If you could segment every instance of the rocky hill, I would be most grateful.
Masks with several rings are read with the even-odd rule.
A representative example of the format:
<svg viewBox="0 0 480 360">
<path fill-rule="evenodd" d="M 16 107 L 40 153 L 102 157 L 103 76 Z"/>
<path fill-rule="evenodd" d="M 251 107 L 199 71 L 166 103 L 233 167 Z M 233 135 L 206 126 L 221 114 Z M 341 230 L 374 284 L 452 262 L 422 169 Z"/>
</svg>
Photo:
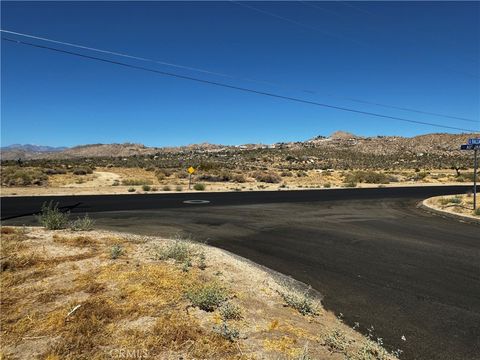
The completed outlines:
<svg viewBox="0 0 480 360">
<path fill-rule="evenodd" d="M 362 154 L 377 155 L 412 154 L 419 156 L 426 154 L 432 155 L 453 156 L 462 154 L 459 150 L 460 145 L 465 143 L 469 137 L 478 137 L 480 134 L 454 134 L 438 133 L 416 136 L 411 138 L 396 136 L 361 137 L 347 132 L 338 131 L 329 136 L 318 136 L 309 140 L 299 142 L 279 143 L 270 145 L 256 144 L 233 146 L 216 145 L 207 143 L 165 148 L 150 147 L 140 144 L 125 143 L 121 144 L 97 144 L 85 145 L 68 148 L 33 147 L 17 145 L 1 148 L 1 160 L 66 159 L 101 157 L 125 157 L 151 155 L 165 153 L 183 153 L 187 152 L 202 153 L 214 153 L 226 150 L 237 151 L 246 151 L 256 149 L 303 149 L 314 148 L 320 150 L 330 151 L 350 149 Z"/>
</svg>

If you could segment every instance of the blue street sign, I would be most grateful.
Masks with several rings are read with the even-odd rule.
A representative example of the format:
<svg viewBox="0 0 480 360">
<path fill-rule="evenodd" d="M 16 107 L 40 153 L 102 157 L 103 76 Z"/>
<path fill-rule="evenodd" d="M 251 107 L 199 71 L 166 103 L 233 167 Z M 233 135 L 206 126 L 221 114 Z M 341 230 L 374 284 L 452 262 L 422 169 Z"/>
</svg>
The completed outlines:
<svg viewBox="0 0 480 360">
<path fill-rule="evenodd" d="M 478 144 L 469 144 L 461 145 L 460 151 L 461 150 L 475 150 L 480 149 L 480 143 Z"/>
<path fill-rule="evenodd" d="M 480 138 L 471 138 L 469 139 L 468 140 L 468 145 L 480 145 Z"/>
</svg>

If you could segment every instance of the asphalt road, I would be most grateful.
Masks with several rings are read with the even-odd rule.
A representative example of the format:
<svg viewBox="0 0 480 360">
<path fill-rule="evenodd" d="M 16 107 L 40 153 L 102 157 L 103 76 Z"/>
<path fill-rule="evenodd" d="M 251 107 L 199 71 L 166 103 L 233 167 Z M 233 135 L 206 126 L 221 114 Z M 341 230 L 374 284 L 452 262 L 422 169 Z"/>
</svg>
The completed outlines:
<svg viewBox="0 0 480 360">
<path fill-rule="evenodd" d="M 62 206 L 74 206 L 71 212 L 87 212 L 97 219 L 97 226 L 106 229 L 164 236 L 170 236 L 179 232 L 240 255 L 311 285 L 322 294 L 324 306 L 338 314 L 342 313 L 347 324 L 360 323 L 360 330 L 364 332 L 373 325 L 376 335 L 383 338 L 388 348 L 405 350 L 402 359 L 480 359 L 480 226 L 429 214 L 415 207 L 419 200 L 430 196 L 465 192 L 467 187 L 451 187 L 390 188 L 301 191 L 151 195 L 51 197 Z M 8 224 L 29 224 L 35 221 L 32 216 L 15 217 L 36 212 L 47 198 L 27 197 L 23 198 L 2 198 L 2 218 L 13 218 L 4 222 Z M 185 204 L 184 200 L 203 200 L 211 201 L 207 204 Z"/>
</svg>

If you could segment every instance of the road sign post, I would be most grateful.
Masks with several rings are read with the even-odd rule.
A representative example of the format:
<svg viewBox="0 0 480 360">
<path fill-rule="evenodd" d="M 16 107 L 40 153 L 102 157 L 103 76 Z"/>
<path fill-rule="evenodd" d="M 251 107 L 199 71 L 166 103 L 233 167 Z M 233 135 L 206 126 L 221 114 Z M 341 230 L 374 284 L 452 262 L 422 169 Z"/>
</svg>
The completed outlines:
<svg viewBox="0 0 480 360">
<path fill-rule="evenodd" d="M 478 165 L 477 156 L 477 148 L 475 148 L 474 153 L 474 192 L 473 196 L 474 196 L 473 202 L 473 206 L 474 212 L 477 208 L 477 201 L 476 203 L 477 195 L 477 169 Z"/>
<path fill-rule="evenodd" d="M 473 184 L 474 182 L 473 191 L 473 210 L 475 211 L 477 208 L 477 170 L 478 166 L 477 153 L 478 149 L 480 149 L 480 138 L 471 138 L 470 140 L 469 138 L 467 144 L 463 145 L 462 144 L 460 150 L 473 150 L 474 152 L 474 165 Z"/>
<path fill-rule="evenodd" d="M 195 171 L 195 170 L 191 165 L 187 170 L 189 174 L 189 185 L 188 189 L 191 190 L 192 175 Z"/>
</svg>

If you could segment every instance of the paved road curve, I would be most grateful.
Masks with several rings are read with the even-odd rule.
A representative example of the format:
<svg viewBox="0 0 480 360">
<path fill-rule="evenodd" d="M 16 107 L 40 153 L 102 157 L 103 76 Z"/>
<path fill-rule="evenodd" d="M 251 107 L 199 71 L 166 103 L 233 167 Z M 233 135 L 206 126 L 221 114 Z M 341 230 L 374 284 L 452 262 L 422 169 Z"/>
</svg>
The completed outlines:
<svg viewBox="0 0 480 360">
<path fill-rule="evenodd" d="M 209 239 L 210 244 L 226 249 L 310 284 L 324 295 L 323 304 L 338 314 L 342 312 L 349 325 L 359 321 L 363 332 L 372 324 L 378 336 L 382 337 L 390 348 L 404 349 L 403 359 L 480 359 L 480 226 L 432 215 L 414 207 L 420 199 L 443 193 L 465 193 L 466 187 L 424 187 L 417 188 L 356 189 L 324 191 L 237 193 L 218 193 L 154 195 L 55 197 L 61 206 L 78 205 L 71 211 L 82 212 L 87 211 L 96 218 L 99 227 L 132 232 L 170 236 L 180 231 L 200 240 Z M 2 218 L 35 212 L 46 198 L 2 198 Z M 33 217 L 29 216 L 5 221 L 17 224 L 33 222 Z M 184 204 L 183 200 L 209 200 L 210 204 L 198 205 Z"/>
</svg>

